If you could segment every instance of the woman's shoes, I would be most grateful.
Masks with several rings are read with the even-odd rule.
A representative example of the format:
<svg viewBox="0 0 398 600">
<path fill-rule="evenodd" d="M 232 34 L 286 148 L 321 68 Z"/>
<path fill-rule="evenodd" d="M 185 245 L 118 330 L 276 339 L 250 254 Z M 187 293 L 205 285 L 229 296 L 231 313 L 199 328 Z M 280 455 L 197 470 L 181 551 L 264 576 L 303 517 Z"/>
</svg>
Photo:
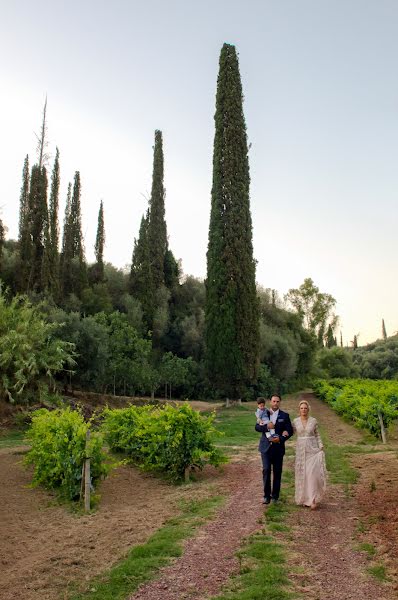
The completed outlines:
<svg viewBox="0 0 398 600">
<path fill-rule="evenodd" d="M 315 501 L 314 500 L 310 506 L 310 509 L 313 510 L 315 510 L 317 507 L 317 505 Z"/>
</svg>

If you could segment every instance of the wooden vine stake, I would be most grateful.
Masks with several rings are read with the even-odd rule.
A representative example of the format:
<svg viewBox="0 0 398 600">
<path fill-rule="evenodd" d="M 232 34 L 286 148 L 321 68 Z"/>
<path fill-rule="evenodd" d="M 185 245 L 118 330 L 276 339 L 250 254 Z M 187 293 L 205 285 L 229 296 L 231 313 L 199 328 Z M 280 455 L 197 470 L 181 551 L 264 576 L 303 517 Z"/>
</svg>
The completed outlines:
<svg viewBox="0 0 398 600">
<path fill-rule="evenodd" d="M 187 484 L 190 480 L 190 470 L 191 470 L 190 466 L 189 466 L 185 468 L 184 473 L 184 480 Z"/>
<path fill-rule="evenodd" d="M 383 444 L 385 444 L 387 443 L 387 439 L 386 432 L 382 416 L 379 410 L 378 412 L 378 416 L 380 424 L 381 431 L 381 435 Z"/>
<path fill-rule="evenodd" d="M 90 430 L 88 429 L 86 433 L 86 457 L 84 463 L 84 506 L 85 512 L 89 512 L 91 503 L 90 500 L 91 485 L 90 468 L 90 458 L 88 455 L 88 449 L 90 438 Z"/>
</svg>

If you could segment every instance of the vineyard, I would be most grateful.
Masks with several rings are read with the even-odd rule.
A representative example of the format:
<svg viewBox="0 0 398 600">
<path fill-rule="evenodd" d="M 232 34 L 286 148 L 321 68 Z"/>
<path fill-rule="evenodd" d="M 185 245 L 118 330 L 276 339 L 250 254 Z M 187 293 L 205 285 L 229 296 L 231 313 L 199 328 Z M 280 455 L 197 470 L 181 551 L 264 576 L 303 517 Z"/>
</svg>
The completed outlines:
<svg viewBox="0 0 398 600">
<path fill-rule="evenodd" d="M 376 437 L 380 437 L 381 419 L 386 429 L 394 420 L 398 419 L 398 381 L 359 379 L 335 379 L 330 381 L 322 380 L 316 381 L 313 386 L 315 392 L 321 399 L 325 401 L 340 415 L 352 421 L 359 427 L 368 431 Z"/>
<path fill-rule="evenodd" d="M 83 467 L 89 458 L 91 464 L 89 484 L 93 490 L 99 480 L 106 478 L 112 467 L 111 455 L 103 450 L 104 440 L 112 453 L 122 455 L 124 460 L 136 465 L 143 470 L 158 473 L 174 482 L 189 478 L 191 469 L 202 469 L 207 464 L 218 466 L 226 462 L 226 458 L 214 444 L 214 439 L 219 435 L 213 425 L 215 414 L 204 416 L 185 403 L 179 406 L 163 405 L 130 406 L 126 408 L 112 409 L 108 408 L 86 423 L 81 410 L 61 409 L 54 410 L 40 409 L 34 415 L 27 436 L 31 446 L 24 463 L 34 466 L 33 483 L 57 492 L 60 498 L 77 502 L 82 496 L 84 473 Z"/>
</svg>

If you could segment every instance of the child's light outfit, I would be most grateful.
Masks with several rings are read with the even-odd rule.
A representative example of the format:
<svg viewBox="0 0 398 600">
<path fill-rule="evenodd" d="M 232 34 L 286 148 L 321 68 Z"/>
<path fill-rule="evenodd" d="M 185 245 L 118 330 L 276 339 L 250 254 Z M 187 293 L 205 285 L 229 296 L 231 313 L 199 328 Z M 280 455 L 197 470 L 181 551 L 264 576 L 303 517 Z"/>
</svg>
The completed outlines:
<svg viewBox="0 0 398 600">
<path fill-rule="evenodd" d="M 269 418 L 269 414 L 267 410 L 258 408 L 256 411 L 257 422 L 261 424 L 267 424 L 272 420 Z M 265 434 L 267 438 L 269 438 L 275 436 L 275 429 L 270 429 L 272 430 L 268 430 Z"/>
</svg>

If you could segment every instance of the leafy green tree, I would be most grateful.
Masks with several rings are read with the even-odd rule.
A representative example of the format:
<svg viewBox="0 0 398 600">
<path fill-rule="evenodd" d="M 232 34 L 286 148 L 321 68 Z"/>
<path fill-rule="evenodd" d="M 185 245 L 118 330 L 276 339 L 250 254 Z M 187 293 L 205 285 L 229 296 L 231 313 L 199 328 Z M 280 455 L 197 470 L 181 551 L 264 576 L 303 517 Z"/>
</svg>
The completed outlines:
<svg viewBox="0 0 398 600">
<path fill-rule="evenodd" d="M 123 298 L 128 291 L 129 285 L 129 272 L 125 269 L 118 269 L 108 262 L 104 263 L 104 277 L 106 286 L 107 286 L 114 310 L 118 310 L 125 313 L 125 308 Z"/>
<path fill-rule="evenodd" d="M 354 378 L 358 376 L 359 371 L 353 361 L 353 353 L 346 349 L 339 347 L 333 347 L 331 348 L 323 348 L 318 351 L 316 359 L 316 367 L 318 376 L 326 379 L 341 378 Z"/>
<path fill-rule="evenodd" d="M 146 333 L 144 329 L 143 317 L 143 313 L 141 303 L 135 298 L 126 292 L 121 298 L 121 312 L 124 312 L 126 315 L 129 323 L 142 337 Z"/>
<path fill-rule="evenodd" d="M 147 389 L 152 386 L 151 345 L 150 340 L 145 340 L 141 338 L 128 322 L 127 316 L 118 312 L 114 312 L 108 315 L 100 312 L 94 317 L 96 321 L 106 327 L 108 334 L 108 359 L 104 376 L 104 391 L 108 388 L 114 392 L 125 395 L 129 393 L 135 394 L 137 390 Z"/>
<path fill-rule="evenodd" d="M 232 399 L 239 399 L 246 385 L 255 380 L 258 366 L 259 338 L 259 324 L 255 280 L 255 263 L 252 244 L 252 224 L 249 197 L 249 186 L 250 182 L 246 128 L 242 104 L 243 100 L 237 53 L 234 46 L 225 43 L 221 49 L 216 101 L 212 196 L 207 258 L 206 303 L 206 356 L 210 381 L 223 394 Z"/>
<path fill-rule="evenodd" d="M 153 285 L 155 290 L 165 283 L 164 269 L 167 246 L 167 230 L 165 218 L 165 200 L 164 177 L 164 162 L 162 132 L 156 129 L 155 137 L 152 185 L 149 212 L 149 219 L 147 229 L 147 236 Z"/>
<path fill-rule="evenodd" d="M 359 370 L 360 376 L 364 378 L 375 379 L 398 379 L 398 335 L 388 337 L 386 340 L 377 340 L 377 341 L 362 347 L 358 347 L 353 356 L 354 363 L 358 366 Z"/>
<path fill-rule="evenodd" d="M 4 239 L 3 246 L 0 277 L 5 289 L 9 290 L 10 295 L 15 295 L 18 291 L 20 287 L 20 266 L 19 244 L 16 240 Z"/>
<path fill-rule="evenodd" d="M 333 333 L 338 321 L 338 317 L 332 312 L 337 301 L 329 294 L 320 292 L 318 287 L 316 286 L 311 278 L 306 278 L 301 286 L 297 289 L 290 289 L 286 296 L 287 299 L 303 320 L 304 327 L 313 334 L 317 339 L 320 346 L 322 346 L 325 334 L 328 328 L 329 323 Z"/>
<path fill-rule="evenodd" d="M 95 283 L 90 287 L 88 287 L 83 290 L 81 296 L 81 309 L 85 315 L 94 315 L 99 312 L 109 313 L 113 311 L 112 301 L 107 287 L 105 283 Z"/>
<path fill-rule="evenodd" d="M 0 290 L 0 398 L 13 403 L 27 403 L 48 400 L 55 389 L 55 375 L 64 369 L 73 366 L 74 362 L 73 344 L 61 340 L 53 334 L 57 326 L 45 322 L 39 306 L 32 306 L 25 297 L 16 295 L 9 303 Z"/>
</svg>

